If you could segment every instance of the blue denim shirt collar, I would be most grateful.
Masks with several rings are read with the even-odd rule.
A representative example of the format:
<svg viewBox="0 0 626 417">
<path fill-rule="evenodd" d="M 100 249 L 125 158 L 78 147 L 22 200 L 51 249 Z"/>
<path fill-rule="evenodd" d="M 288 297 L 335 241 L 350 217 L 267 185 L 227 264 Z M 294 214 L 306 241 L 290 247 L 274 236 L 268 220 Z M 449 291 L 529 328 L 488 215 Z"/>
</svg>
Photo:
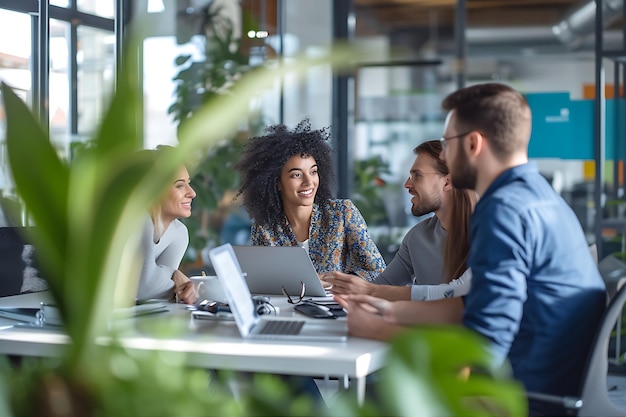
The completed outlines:
<svg viewBox="0 0 626 417">
<path fill-rule="evenodd" d="M 538 168 L 535 162 L 530 161 L 524 164 L 516 166 L 505 171 L 494 180 L 489 186 L 486 190 L 484 194 L 480 196 L 480 199 L 484 199 L 492 194 L 502 186 L 510 183 L 516 179 L 524 176 L 538 172 Z"/>
</svg>

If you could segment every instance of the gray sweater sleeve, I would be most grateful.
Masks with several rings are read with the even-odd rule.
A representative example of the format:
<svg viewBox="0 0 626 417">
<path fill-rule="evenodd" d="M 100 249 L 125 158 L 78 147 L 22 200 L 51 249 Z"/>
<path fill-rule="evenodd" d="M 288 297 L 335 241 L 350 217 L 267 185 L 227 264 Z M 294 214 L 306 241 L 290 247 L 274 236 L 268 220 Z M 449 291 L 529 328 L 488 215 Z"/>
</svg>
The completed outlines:
<svg viewBox="0 0 626 417">
<path fill-rule="evenodd" d="M 173 274 L 179 267 L 188 245 L 189 239 L 186 226 L 178 220 L 173 221 L 156 245 L 153 240 L 154 228 L 149 216 L 144 226 L 141 243 L 144 257 L 137 295 L 137 299 L 162 298 L 170 298 L 173 293 L 174 284 L 171 278 Z"/>
<path fill-rule="evenodd" d="M 381 273 L 370 282 L 377 284 L 402 286 L 405 285 L 411 285 L 413 282 L 413 278 L 414 274 L 411 260 L 411 256 L 408 247 L 408 234 L 403 239 L 401 246 L 393 259 Z"/>
</svg>

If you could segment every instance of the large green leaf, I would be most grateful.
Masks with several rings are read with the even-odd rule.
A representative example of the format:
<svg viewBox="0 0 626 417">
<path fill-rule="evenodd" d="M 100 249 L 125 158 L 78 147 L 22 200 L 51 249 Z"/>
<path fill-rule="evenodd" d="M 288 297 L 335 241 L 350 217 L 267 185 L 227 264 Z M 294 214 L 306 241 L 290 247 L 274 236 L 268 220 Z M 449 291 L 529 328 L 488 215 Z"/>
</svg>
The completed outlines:
<svg viewBox="0 0 626 417">
<path fill-rule="evenodd" d="M 67 211 L 69 179 L 69 169 L 59 158 L 39 123 L 20 98 L 16 96 L 10 87 L 2 83 L 1 88 L 7 119 L 7 146 L 8 158 L 17 191 L 27 208 L 31 218 L 37 226 L 37 233 L 31 237 L 40 250 L 38 255 L 52 273 L 63 269 L 65 262 L 65 253 L 68 241 L 68 215 Z M 55 298 L 61 296 L 62 283 L 55 279 L 49 284 Z"/>
<path fill-rule="evenodd" d="M 381 384 L 385 404 L 394 415 L 405 416 L 414 416 L 417 409 L 422 416 L 460 415 L 483 416 L 527 416 L 527 411 L 523 388 L 519 383 L 513 380 L 508 368 L 495 366 L 488 352 L 486 342 L 472 331 L 459 327 L 434 326 L 417 328 L 402 333 L 393 340 L 388 363 L 383 373 Z M 471 370 L 469 379 L 462 376 L 465 369 Z"/>
</svg>

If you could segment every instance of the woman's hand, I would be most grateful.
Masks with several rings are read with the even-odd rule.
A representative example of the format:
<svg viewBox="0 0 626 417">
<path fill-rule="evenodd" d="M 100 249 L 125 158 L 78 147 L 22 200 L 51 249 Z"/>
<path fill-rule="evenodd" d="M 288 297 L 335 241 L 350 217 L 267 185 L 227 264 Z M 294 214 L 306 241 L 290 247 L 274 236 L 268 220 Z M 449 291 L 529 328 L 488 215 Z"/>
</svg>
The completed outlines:
<svg viewBox="0 0 626 417">
<path fill-rule="evenodd" d="M 177 269 L 173 274 L 172 279 L 174 283 L 174 287 L 175 293 L 179 302 L 187 304 L 195 304 L 197 297 L 194 285 L 187 276 Z"/>
<path fill-rule="evenodd" d="M 330 276 L 331 277 L 332 277 L 332 273 L 327 272 L 325 273 L 318 273 L 318 277 L 321 282 L 322 285 L 325 290 L 329 290 L 332 288 L 332 284 L 331 284 L 324 279 Z"/>
</svg>

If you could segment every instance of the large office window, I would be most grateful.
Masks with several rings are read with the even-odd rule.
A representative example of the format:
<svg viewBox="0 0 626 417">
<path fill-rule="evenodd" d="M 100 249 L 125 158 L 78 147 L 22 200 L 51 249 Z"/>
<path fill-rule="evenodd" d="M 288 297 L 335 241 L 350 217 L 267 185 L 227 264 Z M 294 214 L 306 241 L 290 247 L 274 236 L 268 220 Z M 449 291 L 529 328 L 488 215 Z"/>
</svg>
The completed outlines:
<svg viewBox="0 0 626 417">
<path fill-rule="evenodd" d="M 171 114 L 167 111 L 176 98 L 175 93 L 175 85 L 172 81 L 180 69 L 175 66 L 175 58 L 180 55 L 189 54 L 193 56 L 192 61 L 201 61 L 203 57 L 199 48 L 191 43 L 179 45 L 175 36 L 162 36 L 146 38 L 143 45 L 144 69 L 143 73 L 144 79 L 143 103 L 144 107 L 144 147 L 151 149 L 160 144 L 176 145 L 177 141 L 176 125 Z"/>
<path fill-rule="evenodd" d="M 76 0 L 78 10 L 82 12 L 91 14 L 102 17 L 109 18 L 113 18 L 115 14 L 115 0 Z M 160 0 L 161 2 L 164 0 Z"/>
<path fill-rule="evenodd" d="M 115 12 L 115 0 L 75 0 L 72 2 L 69 0 L 50 0 L 50 5 L 67 8 L 72 7 L 72 3 L 75 3 L 78 11 L 106 18 L 114 18 Z M 157 0 L 162 2 L 164 0 Z"/>
<path fill-rule="evenodd" d="M 42 125 L 48 127 L 52 141 L 62 157 L 70 157 L 70 146 L 73 141 L 81 141 L 91 136 L 100 122 L 106 108 L 106 102 L 113 90 L 115 59 L 114 49 L 115 41 L 113 30 L 114 0 L 94 0 L 82 1 L 52 0 L 46 14 L 48 18 L 48 33 L 39 33 L 38 11 L 39 5 L 37 1 L 7 2 L 0 1 L 0 81 L 7 83 L 37 114 L 47 113 L 48 121 Z M 0 100 L 0 226 L 11 224 L 4 214 L 6 199 L 15 197 L 14 187 L 6 160 L 5 131 L 5 113 Z M 41 63 L 42 42 L 48 42 L 48 61 Z M 46 106 L 36 107 L 36 103 L 46 103 Z M 46 110 L 39 113 L 40 107 Z"/>
<path fill-rule="evenodd" d="M 27 14 L 0 9 L 0 79 L 14 88 L 26 99 L 31 87 L 31 74 L 30 70 L 31 64 L 31 17 Z M 0 135 L 5 133 L 1 130 Z"/>
<path fill-rule="evenodd" d="M 0 80 L 12 87 L 17 94 L 26 102 L 30 103 L 32 99 L 31 92 L 31 17 L 25 13 L 21 13 L 0 9 Z M 6 157 L 5 134 L 5 114 L 2 102 L 0 100 L 0 195 L 10 195 L 14 193 Z"/>
<path fill-rule="evenodd" d="M 50 133 L 60 152 L 67 156 L 72 142 L 84 140 L 91 137 L 100 123 L 106 109 L 107 100 L 113 90 L 114 82 L 114 37 L 111 32 L 79 25 L 76 29 L 77 40 L 75 57 L 76 67 L 75 79 L 71 72 L 72 27 L 70 23 L 51 19 L 49 108 Z M 73 82 L 76 88 L 75 103 L 70 105 L 73 95 Z M 72 115 L 73 105 L 76 109 L 73 120 Z"/>
<path fill-rule="evenodd" d="M 50 47 L 49 96 L 48 107 L 50 134 L 52 138 L 60 149 L 64 148 L 70 136 L 70 107 L 69 102 L 70 98 L 69 67 L 68 63 L 69 51 L 69 39 L 70 23 L 52 19 L 50 21 Z"/>
<path fill-rule="evenodd" d="M 77 129 L 75 133 L 79 138 L 90 137 L 94 132 L 94 128 L 100 125 L 109 101 L 110 96 L 113 91 L 115 72 L 114 35 L 109 31 L 80 25 L 77 29 L 77 67 L 78 72 L 77 77 Z"/>
</svg>

